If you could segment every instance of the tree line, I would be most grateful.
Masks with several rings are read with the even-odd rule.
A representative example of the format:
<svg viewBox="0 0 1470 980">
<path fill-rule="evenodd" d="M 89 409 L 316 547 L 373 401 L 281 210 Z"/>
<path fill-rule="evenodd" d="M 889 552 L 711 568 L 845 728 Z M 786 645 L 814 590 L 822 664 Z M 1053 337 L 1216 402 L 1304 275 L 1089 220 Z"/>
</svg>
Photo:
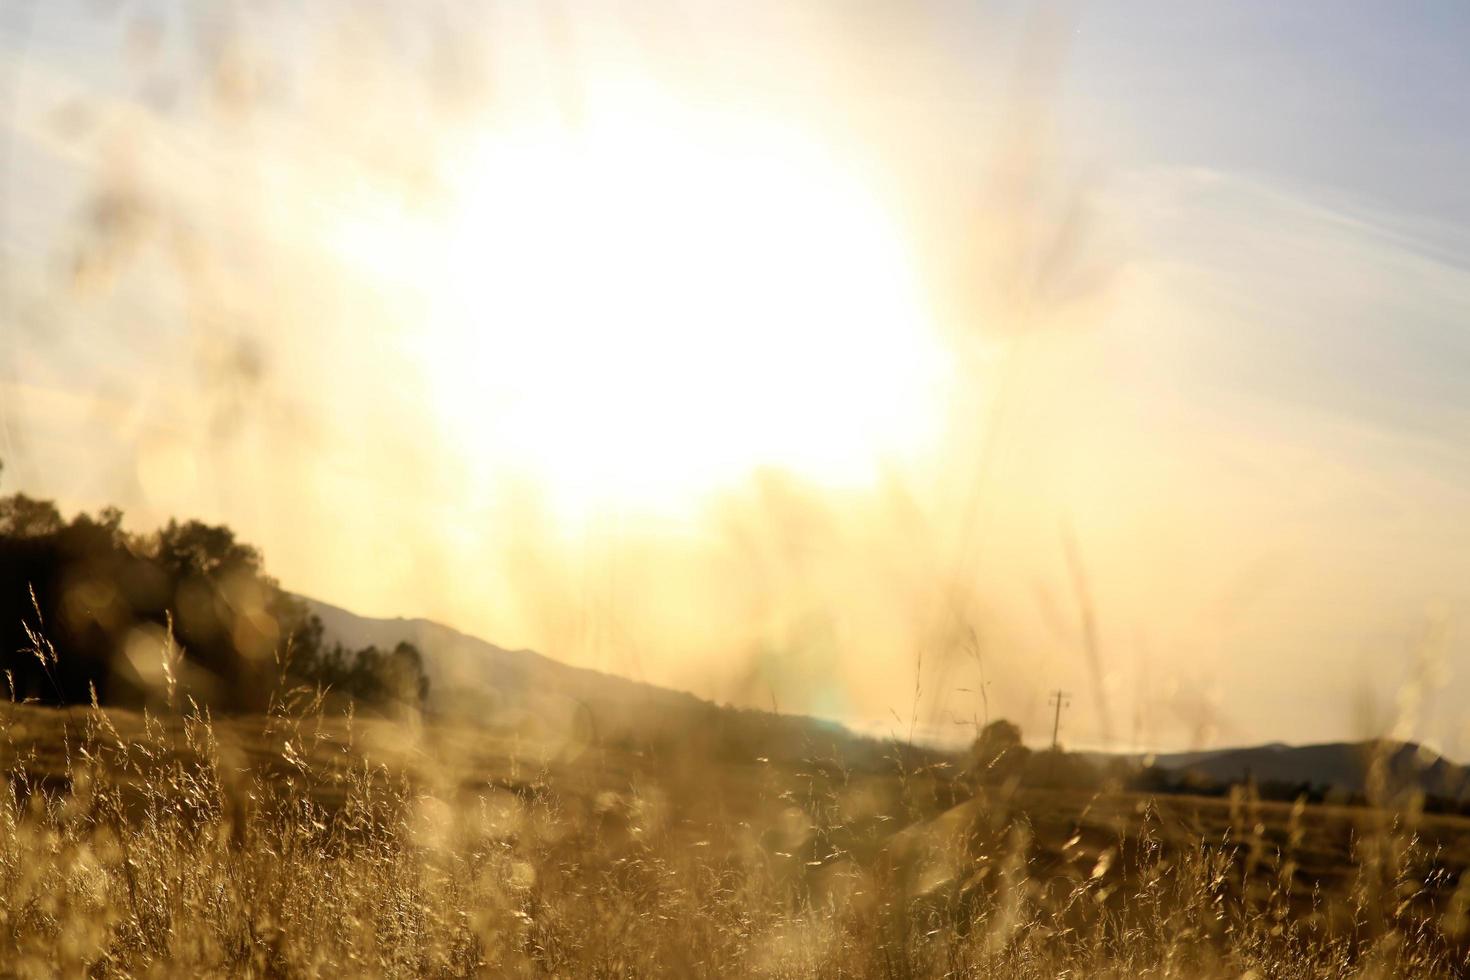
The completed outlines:
<svg viewBox="0 0 1470 980">
<path fill-rule="evenodd" d="M 0 498 L 0 668 L 10 698 L 49 704 L 99 703 L 139 707 L 171 699 L 189 699 L 220 712 L 263 711 L 287 689 L 304 686 L 365 705 L 422 707 L 429 694 L 421 652 L 406 642 L 391 650 L 351 650 L 326 642 L 321 621 L 266 573 L 261 553 L 226 526 L 174 520 L 147 534 L 124 531 L 121 511 L 110 507 L 66 520 L 53 502 L 18 493 Z"/>
</svg>

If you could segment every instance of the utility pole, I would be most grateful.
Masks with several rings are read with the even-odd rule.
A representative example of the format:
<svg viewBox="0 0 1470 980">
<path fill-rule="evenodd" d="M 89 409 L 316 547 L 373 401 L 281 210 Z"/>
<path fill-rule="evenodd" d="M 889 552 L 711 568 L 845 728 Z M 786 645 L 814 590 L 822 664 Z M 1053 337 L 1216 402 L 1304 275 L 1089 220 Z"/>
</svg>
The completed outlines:
<svg viewBox="0 0 1470 980">
<path fill-rule="evenodd" d="M 1054 753 L 1058 751 L 1059 745 L 1058 741 L 1060 717 L 1060 713 L 1063 707 L 1070 706 L 1070 694 L 1059 689 L 1050 696 L 1049 705 L 1055 706 L 1053 738 L 1051 748 Z"/>
</svg>

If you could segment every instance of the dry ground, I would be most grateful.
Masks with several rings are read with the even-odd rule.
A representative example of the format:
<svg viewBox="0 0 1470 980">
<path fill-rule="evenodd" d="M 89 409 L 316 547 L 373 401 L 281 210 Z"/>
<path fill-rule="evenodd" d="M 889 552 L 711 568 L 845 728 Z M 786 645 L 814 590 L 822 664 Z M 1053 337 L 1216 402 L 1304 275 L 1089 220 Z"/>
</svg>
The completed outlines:
<svg viewBox="0 0 1470 980">
<path fill-rule="evenodd" d="M 1214 799 L 970 785 L 954 766 L 911 764 L 900 745 L 881 765 L 845 766 L 840 751 L 723 761 L 675 746 L 642 752 L 570 739 L 307 712 L 217 720 L 11 705 L 0 712 L 0 764 L 11 776 L 0 814 L 0 970 L 13 975 L 314 975 L 1039 976 L 1343 976 L 1454 975 L 1464 964 L 1470 822 L 1398 808 L 1325 807 Z"/>
</svg>

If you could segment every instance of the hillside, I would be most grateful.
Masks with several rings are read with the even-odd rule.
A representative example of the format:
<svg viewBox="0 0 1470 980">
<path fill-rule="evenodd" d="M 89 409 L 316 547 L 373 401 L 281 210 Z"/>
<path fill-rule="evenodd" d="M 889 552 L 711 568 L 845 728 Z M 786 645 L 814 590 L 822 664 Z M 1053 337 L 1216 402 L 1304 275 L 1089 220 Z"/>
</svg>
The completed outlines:
<svg viewBox="0 0 1470 980">
<path fill-rule="evenodd" d="M 365 617 L 310 597 L 297 596 L 323 623 L 325 639 L 353 649 L 372 645 L 384 650 L 406 640 L 421 651 L 429 681 L 428 711 L 441 719 L 580 745 L 593 741 L 642 745 L 702 742 L 708 751 L 741 758 L 837 755 L 850 765 L 873 765 L 889 750 L 883 743 L 854 733 L 833 721 L 718 705 L 689 694 L 593 670 L 568 665 L 530 650 L 509 650 L 427 619 Z M 915 748 L 910 752 L 932 762 L 942 757 L 936 752 Z"/>
<path fill-rule="evenodd" d="M 1274 783 L 1305 786 L 1314 791 L 1340 795 L 1363 795 L 1369 791 L 1371 764 L 1377 754 L 1383 765 L 1382 774 L 1390 791 L 1414 786 L 1428 795 L 1453 800 L 1465 799 L 1470 785 L 1470 772 L 1423 746 L 1407 743 L 1390 747 L 1367 741 L 1290 746 L 1279 743 L 1214 752 L 1156 756 L 1154 764 L 1225 786 L 1253 779 L 1260 784 Z"/>
<path fill-rule="evenodd" d="M 521 729 L 528 726 L 573 732 L 590 724 L 618 727 L 633 717 L 686 717 L 713 707 L 692 695 L 558 662 L 531 650 L 508 650 L 428 619 L 366 618 L 325 602 L 302 596 L 310 611 L 322 620 L 326 640 L 354 649 L 373 645 L 386 650 L 401 642 L 413 643 L 422 653 L 430 684 L 429 705 L 436 714 L 483 723 L 492 727 Z"/>
</svg>

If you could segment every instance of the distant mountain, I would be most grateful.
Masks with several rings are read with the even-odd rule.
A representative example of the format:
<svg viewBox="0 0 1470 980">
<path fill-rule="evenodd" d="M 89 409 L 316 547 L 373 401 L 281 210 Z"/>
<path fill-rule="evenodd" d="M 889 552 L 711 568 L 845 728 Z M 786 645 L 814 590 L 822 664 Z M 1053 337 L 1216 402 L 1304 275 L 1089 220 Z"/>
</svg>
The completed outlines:
<svg viewBox="0 0 1470 980">
<path fill-rule="evenodd" d="M 1156 755 L 1154 765 L 1210 782 L 1225 785 L 1253 780 L 1262 785 L 1269 783 L 1306 786 L 1315 791 L 1360 796 L 1368 791 L 1370 768 L 1376 756 L 1387 788 L 1391 792 L 1413 787 L 1440 798 L 1455 800 L 1470 799 L 1470 770 L 1449 761 L 1428 748 L 1412 743 L 1387 743 L 1367 741 L 1291 746 L 1279 743 L 1213 751 Z"/>
<path fill-rule="evenodd" d="M 1292 748 L 1287 743 L 1273 742 L 1258 746 L 1246 746 L 1183 752 L 1154 754 L 1149 757 L 1155 765 L 1170 769 L 1183 769 L 1221 756 L 1239 752 L 1273 752 Z"/>
<path fill-rule="evenodd" d="M 337 642 L 352 650 L 372 646 L 388 650 L 400 642 L 410 642 L 421 651 L 430 683 L 429 704 L 435 712 L 505 727 L 548 725 L 559 730 L 587 723 L 615 723 L 631 713 L 681 716 L 707 708 L 709 704 L 689 694 L 561 663 L 530 650 L 508 650 L 427 619 L 369 618 L 306 596 L 298 596 L 322 622 L 327 643 Z M 592 718 L 577 718 L 590 712 Z"/>
<path fill-rule="evenodd" d="M 817 745 L 831 751 L 838 746 L 845 758 L 856 759 L 883 754 L 878 742 L 852 733 L 836 722 L 720 706 L 688 694 L 593 670 L 571 666 L 529 650 L 509 650 L 427 619 L 372 619 L 305 596 L 298 596 L 323 623 L 325 639 L 355 650 L 371 645 L 386 650 L 405 640 L 420 649 L 430 684 L 428 710 L 439 717 L 546 738 L 581 741 L 680 744 L 699 739 L 746 760 L 803 752 Z"/>
<path fill-rule="evenodd" d="M 323 623 L 326 640 L 355 650 L 372 645 L 386 650 L 405 640 L 420 649 L 430 682 L 429 707 L 438 716 L 546 737 L 582 740 L 686 741 L 694 737 L 723 739 L 742 758 L 800 752 L 816 738 L 856 756 L 873 756 L 880 743 L 854 734 L 836 723 L 803 717 L 721 707 L 690 694 L 588 669 L 571 666 L 529 650 L 509 650 L 427 619 L 369 618 L 305 596 L 298 596 Z M 1470 771 L 1419 745 L 1341 742 L 1293 747 L 1282 743 L 1189 752 L 1116 756 L 1099 753 L 1080 753 L 1096 763 L 1119 758 L 1135 764 L 1148 763 L 1199 785 L 1227 786 L 1252 780 L 1261 785 L 1301 786 L 1325 795 L 1360 796 L 1368 790 L 1370 761 L 1378 750 L 1389 790 L 1415 787 L 1432 796 L 1458 801 L 1470 799 Z"/>
</svg>

